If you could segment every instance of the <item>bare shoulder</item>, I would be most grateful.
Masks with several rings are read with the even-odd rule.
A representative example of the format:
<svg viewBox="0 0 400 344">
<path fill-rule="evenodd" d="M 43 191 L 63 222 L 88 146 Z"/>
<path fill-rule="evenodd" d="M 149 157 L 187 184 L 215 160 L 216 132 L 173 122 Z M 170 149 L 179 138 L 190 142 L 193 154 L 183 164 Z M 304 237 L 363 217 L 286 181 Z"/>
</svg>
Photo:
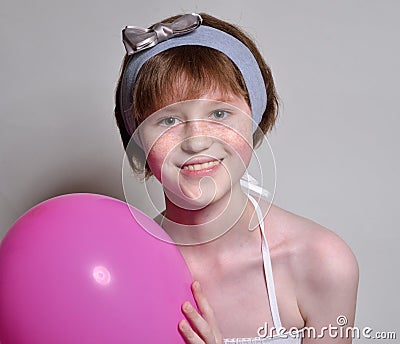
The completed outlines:
<svg viewBox="0 0 400 344">
<path fill-rule="evenodd" d="M 286 275 L 291 276 L 288 282 L 294 291 L 297 305 L 306 326 L 313 326 L 317 328 L 322 328 L 336 319 L 340 315 L 345 315 L 351 326 L 354 322 L 359 275 L 357 260 L 348 245 L 337 235 L 329 229 L 309 219 L 295 214 L 276 206 L 272 204 L 265 219 L 266 231 L 269 242 L 273 264 Z"/>
<path fill-rule="evenodd" d="M 358 263 L 351 249 L 339 236 L 329 229 L 311 220 L 283 209 L 275 205 L 271 205 L 266 220 L 266 227 L 271 229 L 272 248 L 276 247 L 278 252 L 286 258 L 290 271 L 300 284 L 304 284 L 315 289 L 336 288 L 338 284 L 348 282 L 351 286 L 358 283 Z"/>
</svg>

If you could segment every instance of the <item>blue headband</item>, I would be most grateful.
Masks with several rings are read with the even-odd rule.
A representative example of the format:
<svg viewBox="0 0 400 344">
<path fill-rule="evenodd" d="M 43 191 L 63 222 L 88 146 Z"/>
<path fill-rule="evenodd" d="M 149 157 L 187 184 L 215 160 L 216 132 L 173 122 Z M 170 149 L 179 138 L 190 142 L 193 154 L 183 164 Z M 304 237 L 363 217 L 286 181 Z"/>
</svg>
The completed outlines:
<svg viewBox="0 0 400 344">
<path fill-rule="evenodd" d="M 148 45 L 133 51 L 124 40 L 124 43 L 130 58 L 123 72 L 120 97 L 122 114 L 125 125 L 130 135 L 134 134 L 137 124 L 132 112 L 132 93 L 135 82 L 139 72 L 144 63 L 154 56 L 164 51 L 177 46 L 194 45 L 209 47 L 224 53 L 238 68 L 244 79 L 249 96 L 252 114 L 254 122 L 253 131 L 258 127 L 255 123 L 259 124 L 266 108 L 267 98 L 264 80 L 257 62 L 255 58 L 248 48 L 241 42 L 232 36 L 224 32 L 209 26 L 200 25 L 201 21 L 201 17 L 196 14 L 191 15 L 185 15 L 179 18 L 187 16 L 196 16 L 200 18 L 199 26 L 190 28 L 190 32 L 181 32 L 173 34 L 169 24 L 157 24 L 150 29 L 141 29 L 148 33 L 151 31 L 155 38 L 149 45 L 149 37 L 140 42 Z"/>
</svg>

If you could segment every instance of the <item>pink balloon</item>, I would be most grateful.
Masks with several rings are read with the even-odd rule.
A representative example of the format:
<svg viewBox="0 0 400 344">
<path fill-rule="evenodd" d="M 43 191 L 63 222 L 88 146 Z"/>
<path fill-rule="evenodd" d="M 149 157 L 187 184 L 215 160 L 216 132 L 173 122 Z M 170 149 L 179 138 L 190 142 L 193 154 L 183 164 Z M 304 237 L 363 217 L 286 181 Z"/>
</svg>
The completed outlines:
<svg viewBox="0 0 400 344">
<path fill-rule="evenodd" d="M 0 247 L 0 344 L 28 344 L 115 343 L 184 343 L 178 329 L 178 322 L 184 317 L 181 311 L 181 305 L 186 299 L 195 305 L 190 288 L 192 278 L 183 258 L 176 246 L 157 239 L 141 227 L 136 220 L 154 233 L 166 236 L 165 232 L 151 219 L 127 204 L 109 197 L 92 194 L 69 194 L 50 199 L 36 206 L 23 215 L 9 230 Z"/>
</svg>

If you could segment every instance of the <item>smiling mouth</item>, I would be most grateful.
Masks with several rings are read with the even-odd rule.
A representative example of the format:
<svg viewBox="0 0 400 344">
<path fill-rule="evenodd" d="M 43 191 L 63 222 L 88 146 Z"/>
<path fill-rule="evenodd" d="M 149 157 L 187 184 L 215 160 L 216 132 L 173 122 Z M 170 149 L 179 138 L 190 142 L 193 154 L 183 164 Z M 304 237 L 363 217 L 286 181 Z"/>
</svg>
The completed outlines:
<svg viewBox="0 0 400 344">
<path fill-rule="evenodd" d="M 200 163 L 194 164 L 186 164 L 181 167 L 181 169 L 191 171 L 197 171 L 202 170 L 209 169 L 221 163 L 223 159 L 219 160 L 217 160 L 209 161 L 204 163 L 198 164 Z"/>
</svg>

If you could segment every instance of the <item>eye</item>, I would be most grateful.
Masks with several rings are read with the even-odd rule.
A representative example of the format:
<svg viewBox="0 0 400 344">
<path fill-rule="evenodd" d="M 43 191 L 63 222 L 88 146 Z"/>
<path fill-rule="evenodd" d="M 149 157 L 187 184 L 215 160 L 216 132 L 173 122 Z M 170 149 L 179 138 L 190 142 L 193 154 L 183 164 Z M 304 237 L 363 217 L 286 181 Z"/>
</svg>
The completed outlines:
<svg viewBox="0 0 400 344">
<path fill-rule="evenodd" d="M 219 120 L 226 118 L 229 114 L 230 113 L 224 110 L 217 110 L 213 112 L 212 112 L 210 116 L 210 117 L 214 117 L 212 118 Z"/>
<path fill-rule="evenodd" d="M 177 118 L 169 116 L 162 119 L 158 122 L 160 125 L 167 126 L 173 126 L 178 124 L 179 122 L 179 120 Z"/>
</svg>

